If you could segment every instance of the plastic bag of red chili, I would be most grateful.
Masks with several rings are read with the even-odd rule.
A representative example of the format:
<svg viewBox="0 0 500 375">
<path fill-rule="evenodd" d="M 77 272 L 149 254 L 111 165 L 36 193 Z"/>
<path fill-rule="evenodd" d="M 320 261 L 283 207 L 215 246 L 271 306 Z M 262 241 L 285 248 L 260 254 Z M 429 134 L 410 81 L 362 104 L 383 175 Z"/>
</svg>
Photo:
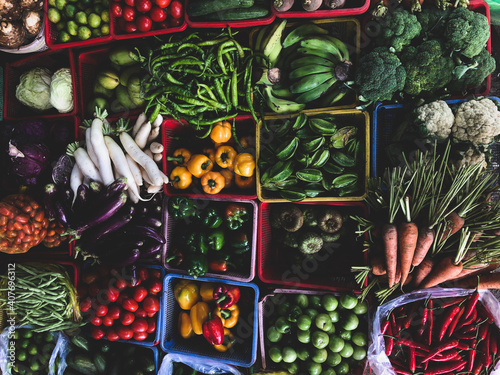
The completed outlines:
<svg viewBox="0 0 500 375">
<path fill-rule="evenodd" d="M 426 375 L 435 375 L 453 373 L 484 374 L 499 374 L 498 349 L 500 345 L 500 303 L 489 290 L 477 290 L 446 288 L 433 288 L 413 292 L 399 297 L 378 307 L 372 324 L 371 341 L 368 351 L 368 358 L 372 371 L 377 375 L 422 373 Z"/>
</svg>

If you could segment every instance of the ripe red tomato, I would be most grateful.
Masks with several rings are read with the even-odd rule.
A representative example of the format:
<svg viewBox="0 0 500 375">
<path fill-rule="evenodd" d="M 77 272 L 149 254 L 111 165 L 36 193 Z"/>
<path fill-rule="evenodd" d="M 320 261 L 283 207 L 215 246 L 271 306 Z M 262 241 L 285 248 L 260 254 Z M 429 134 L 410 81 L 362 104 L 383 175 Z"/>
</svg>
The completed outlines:
<svg viewBox="0 0 500 375">
<path fill-rule="evenodd" d="M 130 298 L 128 292 L 124 292 L 122 291 L 115 302 L 120 305 L 122 304 L 125 299 Z"/>
<path fill-rule="evenodd" d="M 105 316 L 108 312 L 108 306 L 106 305 L 98 305 L 97 308 L 94 309 L 95 313 L 95 314 L 97 317 L 101 317 Z"/>
<path fill-rule="evenodd" d="M 116 332 L 120 338 L 124 340 L 128 340 L 132 338 L 134 333 L 132 329 L 129 327 L 124 326 L 122 325 L 123 326 L 119 326 L 116 328 Z"/>
<path fill-rule="evenodd" d="M 143 307 L 145 311 L 149 314 L 150 313 L 155 313 L 159 311 L 160 305 L 159 301 L 156 297 L 150 296 L 149 296 L 144 299 L 143 303 Z"/>
<path fill-rule="evenodd" d="M 126 5 L 133 7 L 135 7 L 135 0 L 125 0 Z"/>
<path fill-rule="evenodd" d="M 126 19 L 124 20 L 129 22 L 134 21 L 134 20 L 136 16 L 136 12 L 135 8 L 129 6 L 125 6 L 123 9 L 123 18 Z"/>
<path fill-rule="evenodd" d="M 122 301 L 122 307 L 126 310 L 131 312 L 135 312 L 138 308 L 139 306 L 137 302 L 133 299 L 131 298 L 127 298 Z"/>
<path fill-rule="evenodd" d="M 123 325 L 127 326 L 132 324 L 135 319 L 135 315 L 133 313 L 126 311 L 128 312 L 124 312 L 121 316 L 120 321 L 122 324 Z"/>
<path fill-rule="evenodd" d="M 140 268 L 138 271 L 138 276 L 141 281 L 145 281 L 146 280 L 149 278 L 149 272 L 147 268 Z"/>
<path fill-rule="evenodd" d="M 150 294 L 156 294 L 162 291 L 162 284 L 160 280 L 157 278 L 153 278 L 149 280 L 148 285 L 148 290 Z"/>
<path fill-rule="evenodd" d="M 148 312 L 147 315 L 149 318 L 152 318 L 156 316 L 157 312 Z"/>
<path fill-rule="evenodd" d="M 100 289 L 97 283 L 93 283 L 89 285 L 88 290 L 88 294 L 92 297 L 96 297 L 98 294 Z"/>
<path fill-rule="evenodd" d="M 149 14 L 153 22 L 161 22 L 165 20 L 167 16 L 166 12 L 161 8 L 157 6 L 155 6 L 151 8 L 150 14 Z"/>
<path fill-rule="evenodd" d="M 92 338 L 98 340 L 103 338 L 105 334 L 104 330 L 98 327 L 91 327 L 91 330 L 90 330 Z"/>
<path fill-rule="evenodd" d="M 109 327 L 113 326 L 114 322 L 114 319 L 107 315 L 102 318 L 102 324 L 105 326 Z"/>
<path fill-rule="evenodd" d="M 149 17 L 144 15 L 139 15 L 141 16 L 137 17 L 136 24 L 139 31 L 144 32 L 150 31 L 152 27 L 152 21 Z"/>
<path fill-rule="evenodd" d="M 139 318 L 141 319 L 136 319 L 132 324 L 132 328 L 134 331 L 135 332 L 146 332 L 148 328 L 148 323 L 145 319 Z"/>
<path fill-rule="evenodd" d="M 116 278 L 115 287 L 118 288 L 120 290 L 122 290 L 126 288 L 127 287 L 127 283 L 124 279 L 120 278 L 118 278 L 117 280 Z"/>
<path fill-rule="evenodd" d="M 82 312 L 86 312 L 89 311 L 92 306 L 92 300 L 89 298 L 91 297 L 88 297 L 84 299 L 80 302 L 80 309 Z"/>
<path fill-rule="evenodd" d="M 138 310 L 135 311 L 135 316 L 138 318 L 146 318 L 148 314 L 147 313 L 142 307 L 139 307 Z"/>
<path fill-rule="evenodd" d="M 110 341 L 116 341 L 120 338 L 116 332 L 114 328 L 108 328 L 106 332 L 106 338 Z"/>
<path fill-rule="evenodd" d="M 139 286 L 134 288 L 133 295 L 134 300 L 138 302 L 142 302 L 147 296 L 148 294 L 148 290 L 142 286 Z"/>
<path fill-rule="evenodd" d="M 169 23 L 169 27 L 176 27 L 180 26 L 182 22 L 182 18 L 170 18 Z"/>
<path fill-rule="evenodd" d="M 171 2 L 171 0 L 155 0 L 155 3 L 158 7 L 163 8 L 167 7 Z"/>
<path fill-rule="evenodd" d="M 112 286 L 109 286 L 106 291 L 106 298 L 111 302 L 115 302 L 118 298 L 120 294 L 119 290 L 116 288 Z"/>
<path fill-rule="evenodd" d="M 156 319 L 150 318 L 146 321 L 148 321 L 148 328 L 146 332 L 149 333 L 154 333 L 156 329 Z"/>
<path fill-rule="evenodd" d="M 138 12 L 145 13 L 149 12 L 152 6 L 152 4 L 150 0 L 136 0 L 135 2 L 135 6 Z"/>
<path fill-rule="evenodd" d="M 169 12 L 172 18 L 176 19 L 180 19 L 183 15 L 183 5 L 180 1 L 176 0 L 173 0 L 170 5 L 169 10 Z"/>
<path fill-rule="evenodd" d="M 109 307 L 108 312 L 106 316 L 108 316 L 115 320 L 120 318 L 121 314 L 121 310 L 118 306 L 114 305 Z"/>
<path fill-rule="evenodd" d="M 133 336 L 134 340 L 139 341 L 144 341 L 147 337 L 148 336 L 147 332 L 135 332 Z"/>
<path fill-rule="evenodd" d="M 102 323 L 102 319 L 100 317 L 94 316 L 90 321 L 91 324 L 95 326 L 100 326 Z"/>
</svg>

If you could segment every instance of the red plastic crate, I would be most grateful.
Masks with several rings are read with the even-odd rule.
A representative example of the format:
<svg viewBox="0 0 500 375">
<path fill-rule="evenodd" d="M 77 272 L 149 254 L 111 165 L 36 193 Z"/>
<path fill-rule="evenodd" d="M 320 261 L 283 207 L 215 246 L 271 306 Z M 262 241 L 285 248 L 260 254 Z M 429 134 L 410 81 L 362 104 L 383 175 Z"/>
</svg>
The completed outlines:
<svg viewBox="0 0 500 375">
<path fill-rule="evenodd" d="M 242 20 L 226 21 L 199 21 L 190 19 L 187 12 L 189 0 L 186 0 L 185 7 L 185 18 L 188 26 L 192 28 L 221 28 L 230 27 L 234 28 L 259 26 L 271 24 L 274 20 L 275 16 L 272 11 L 272 4 L 270 7 L 270 11 L 268 16 L 257 19 Z M 271 0 L 268 2 L 271 4 Z"/>
<path fill-rule="evenodd" d="M 277 11 L 273 5 L 272 7 L 272 11 L 275 16 L 279 18 L 292 18 L 303 19 L 310 18 L 308 19 L 319 18 L 348 17 L 358 15 L 365 13 L 370 8 L 370 0 L 348 0 L 343 8 L 337 9 L 324 9 L 323 4 L 319 10 L 309 12 L 304 10 L 299 2 L 296 1 L 294 5 L 290 10 L 283 12 Z"/>
<path fill-rule="evenodd" d="M 279 203 L 259 203 L 258 277 L 265 283 L 288 287 L 340 291 L 347 291 L 360 290 L 350 269 L 353 265 L 367 264 L 367 252 L 363 250 L 364 237 L 355 238 L 356 223 L 350 222 L 348 232 L 343 234 L 341 245 L 335 245 L 331 254 L 323 254 L 303 259 L 300 264 L 295 264 L 292 255 L 279 254 L 279 249 L 271 242 L 271 235 L 270 212 L 273 207 L 277 207 Z M 292 204 L 303 205 L 331 206 L 339 210 L 343 216 L 350 215 L 358 215 L 366 218 L 368 211 L 367 207 L 362 202 L 301 202 Z M 321 273 L 317 272 L 322 267 L 326 267 Z"/>
<path fill-rule="evenodd" d="M 67 50 L 49 51 L 35 54 L 13 62 L 6 64 L 5 69 L 4 98 L 4 118 L 17 120 L 34 118 L 39 119 L 53 119 L 64 116 L 76 115 L 77 111 L 78 81 L 77 73 L 73 53 L 71 49 L 65 49 Z M 21 74 L 35 67 L 47 68 L 53 73 L 60 68 L 69 68 L 71 72 L 73 88 L 73 101 L 74 107 L 72 111 L 67 113 L 59 113 L 54 107 L 45 111 L 37 111 L 21 103 L 15 96 L 16 88 L 20 81 Z"/>
<path fill-rule="evenodd" d="M 184 147 L 188 149 L 194 154 L 201 154 L 204 147 L 213 147 L 213 143 L 209 137 L 205 139 L 197 138 L 194 129 L 186 122 L 173 119 L 165 119 L 162 125 L 162 139 L 164 147 L 163 168 L 164 172 L 168 177 L 175 166 L 172 162 L 167 162 L 167 156 L 170 156 L 176 148 Z M 242 189 L 235 186 L 223 190 L 219 193 L 215 195 L 206 194 L 199 186 L 182 190 L 173 188 L 172 184 L 165 184 L 164 191 L 167 196 L 187 196 L 193 198 L 215 197 L 219 199 L 257 199 L 255 186 L 250 189 Z M 255 122 L 250 115 L 240 115 L 235 118 L 236 126 L 236 133 L 240 136 L 245 134 L 255 138 L 255 131 L 256 127 Z M 174 139 L 170 137 L 178 137 L 181 139 Z"/>
<path fill-rule="evenodd" d="M 108 35 L 100 37 L 90 38 L 86 40 L 82 41 L 73 41 L 65 43 L 61 43 L 57 41 L 58 33 L 56 27 L 53 23 L 48 20 L 48 17 L 44 17 L 45 29 L 45 38 L 47 46 L 51 49 L 65 49 L 67 48 L 82 47 L 100 44 L 106 43 L 112 41 L 113 37 L 111 31 Z M 45 1 L 44 10 L 46 16 L 49 6 L 48 1 Z"/>
</svg>

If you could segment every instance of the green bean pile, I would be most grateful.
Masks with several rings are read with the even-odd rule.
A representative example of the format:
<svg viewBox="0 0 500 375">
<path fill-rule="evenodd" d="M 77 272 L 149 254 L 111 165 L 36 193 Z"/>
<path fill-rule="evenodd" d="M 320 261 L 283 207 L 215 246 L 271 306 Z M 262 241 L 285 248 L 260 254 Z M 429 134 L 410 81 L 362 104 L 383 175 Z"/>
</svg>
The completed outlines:
<svg viewBox="0 0 500 375">
<path fill-rule="evenodd" d="M 252 90 L 251 83 L 253 54 L 251 48 L 243 47 L 235 38 L 236 34 L 229 29 L 224 29 L 221 33 L 205 32 L 201 33 L 193 32 L 186 36 L 173 35 L 158 47 L 150 50 L 148 57 L 140 56 L 149 74 L 145 87 L 146 111 L 153 109 L 150 118 L 155 118 L 159 114 L 185 120 L 197 130 L 207 130 L 206 135 L 210 132 L 212 126 L 215 122 L 234 118 L 239 111 L 248 112 L 255 116 L 252 105 Z"/>
<path fill-rule="evenodd" d="M 16 323 L 20 326 L 33 326 L 33 332 L 44 332 L 71 329 L 81 326 L 81 316 L 77 300 L 76 290 L 64 268 L 60 265 L 40 263 L 28 263 L 22 264 L 16 263 L 14 312 L 16 317 Z M 0 302 L 0 310 L 12 307 L 7 302 L 7 298 L 2 298 Z M 4 279 L 8 277 L 3 274 L 0 278 Z"/>
</svg>

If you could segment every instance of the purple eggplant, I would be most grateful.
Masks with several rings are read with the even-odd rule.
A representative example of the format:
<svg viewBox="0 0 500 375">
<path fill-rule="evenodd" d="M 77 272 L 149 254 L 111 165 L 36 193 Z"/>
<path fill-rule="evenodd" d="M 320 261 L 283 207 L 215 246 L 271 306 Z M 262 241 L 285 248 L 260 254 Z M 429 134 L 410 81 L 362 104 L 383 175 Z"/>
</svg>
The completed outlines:
<svg viewBox="0 0 500 375">
<path fill-rule="evenodd" d="M 148 216 L 144 217 L 137 217 L 134 221 L 138 223 L 143 224 L 155 229 L 160 229 L 162 226 L 162 221 L 156 218 Z"/>
<path fill-rule="evenodd" d="M 105 188 L 102 195 L 105 200 L 112 198 L 112 197 L 118 193 L 122 193 L 127 187 L 127 182 L 126 184 L 127 179 L 124 177 L 122 177 L 117 179 Z"/>
<path fill-rule="evenodd" d="M 131 264 L 125 268 L 125 274 L 127 275 L 126 277 L 132 287 L 137 286 L 139 283 L 139 279 L 137 271 L 137 267 L 136 264 Z"/>
<path fill-rule="evenodd" d="M 65 211 L 68 215 L 72 212 L 72 208 L 71 208 L 73 200 L 74 195 L 72 190 L 69 188 L 63 188 L 65 189 L 60 189 L 59 197 L 58 197 L 62 204 Z"/>
<path fill-rule="evenodd" d="M 109 219 L 95 227 L 94 227 L 89 235 L 93 237 L 96 242 L 101 240 L 118 229 L 122 228 L 132 220 L 134 212 L 134 205 L 126 205 L 115 215 L 114 215 Z"/>
<path fill-rule="evenodd" d="M 57 189 L 55 184 L 51 183 L 45 186 L 43 200 L 46 214 L 49 219 L 54 219 L 57 217 L 55 207 L 55 198 L 57 194 Z"/>
<path fill-rule="evenodd" d="M 88 186 L 84 184 L 80 184 L 78 188 L 77 189 L 76 197 L 75 201 L 73 205 L 73 210 L 78 213 L 83 209 L 88 202 L 89 190 Z"/>
<path fill-rule="evenodd" d="M 69 225 L 69 214 L 66 210 L 63 204 L 60 200 L 56 200 L 54 203 L 56 218 L 63 226 L 66 229 Z"/>
<path fill-rule="evenodd" d="M 92 192 L 93 196 L 98 197 L 101 195 L 104 189 L 104 185 L 100 182 L 96 181 L 91 181 L 89 184 L 90 191 Z"/>
<path fill-rule="evenodd" d="M 130 265 L 134 263 L 139 259 L 140 253 L 139 249 L 136 248 L 134 249 L 122 251 L 114 256 L 110 257 L 106 256 L 100 257 L 100 261 L 104 264 L 110 265 L 116 267 L 122 267 Z"/>
<path fill-rule="evenodd" d="M 135 235 L 137 235 L 152 239 L 162 244 L 165 244 L 165 238 L 157 232 L 152 228 L 148 226 L 142 225 L 135 225 L 131 228 L 131 232 Z"/>
<path fill-rule="evenodd" d="M 154 245 L 151 245 L 147 247 L 142 248 L 140 258 L 143 259 L 152 257 L 159 253 L 163 246 L 162 244 L 158 244 Z"/>
</svg>

